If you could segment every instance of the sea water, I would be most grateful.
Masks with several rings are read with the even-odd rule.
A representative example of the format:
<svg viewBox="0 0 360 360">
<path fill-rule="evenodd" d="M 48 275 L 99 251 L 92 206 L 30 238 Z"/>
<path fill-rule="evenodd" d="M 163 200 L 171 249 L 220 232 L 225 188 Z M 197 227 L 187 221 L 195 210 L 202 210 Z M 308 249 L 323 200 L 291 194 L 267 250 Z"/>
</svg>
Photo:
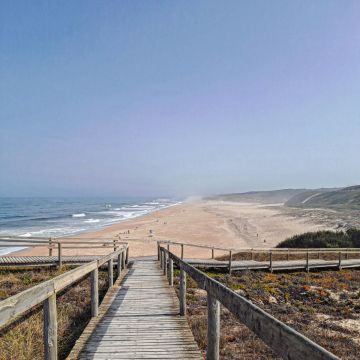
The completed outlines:
<svg viewBox="0 0 360 360">
<path fill-rule="evenodd" d="M 100 229 L 106 226 L 129 219 L 144 215 L 175 204 L 179 202 L 172 199 L 134 198 L 0 198 L 0 235 L 15 235 L 23 237 L 40 236 L 48 237 L 69 236 L 78 234 L 84 232 Z M 20 248 L 0 248 L 0 255 L 18 250 Z"/>
</svg>

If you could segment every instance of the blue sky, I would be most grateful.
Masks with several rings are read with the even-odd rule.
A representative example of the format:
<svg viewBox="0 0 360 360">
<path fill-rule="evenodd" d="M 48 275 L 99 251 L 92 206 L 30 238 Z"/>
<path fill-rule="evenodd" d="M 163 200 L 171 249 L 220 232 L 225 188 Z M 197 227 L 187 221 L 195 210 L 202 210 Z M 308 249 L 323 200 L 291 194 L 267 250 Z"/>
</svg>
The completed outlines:
<svg viewBox="0 0 360 360">
<path fill-rule="evenodd" d="M 335 0 L 299 1 L 169 1 L 4 1 L 0 5 L 0 196 L 97 195 L 191 195 L 292 187 L 342 186 L 360 183 L 360 1 Z"/>
</svg>

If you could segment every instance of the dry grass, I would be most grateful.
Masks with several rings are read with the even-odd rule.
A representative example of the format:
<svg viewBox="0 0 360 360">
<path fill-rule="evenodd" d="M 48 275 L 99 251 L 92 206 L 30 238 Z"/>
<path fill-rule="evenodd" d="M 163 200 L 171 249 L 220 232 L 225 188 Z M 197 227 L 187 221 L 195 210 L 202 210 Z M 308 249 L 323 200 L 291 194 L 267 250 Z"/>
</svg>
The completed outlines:
<svg viewBox="0 0 360 360">
<path fill-rule="evenodd" d="M 90 319 L 90 280 L 88 276 L 75 284 L 58 295 L 57 300 L 58 328 L 58 336 L 59 358 L 64 359 L 71 349 Z M 19 319 L 0 331 L 0 360 L 10 359 L 25 360 L 43 359 L 43 314 L 42 307 L 38 306 L 31 311 L 27 313 Z M 9 270 L 0 270 L 0 294 L 2 299 L 15 294 L 50 278 L 58 275 L 68 269 L 64 268 L 61 272 L 55 269 L 47 268 L 41 268 L 32 270 L 22 269 L 13 271 Z M 99 286 L 100 298 L 102 299 L 105 294 L 107 287 L 107 272 L 99 271 Z"/>
<path fill-rule="evenodd" d="M 231 276 L 227 274 L 208 271 L 208 275 L 223 283 L 279 319 L 284 322 L 343 359 L 357 359 L 360 348 L 360 270 L 345 270 L 343 271 L 327 271 L 307 273 L 303 272 L 274 274 L 263 272 L 248 271 L 236 272 Z M 222 306 L 221 311 L 221 359 L 273 359 L 277 357 L 266 345 Z M 206 350 L 206 292 L 197 288 L 196 283 L 188 278 L 188 292 L 187 297 L 189 320 L 194 336 L 201 349 Z"/>
</svg>

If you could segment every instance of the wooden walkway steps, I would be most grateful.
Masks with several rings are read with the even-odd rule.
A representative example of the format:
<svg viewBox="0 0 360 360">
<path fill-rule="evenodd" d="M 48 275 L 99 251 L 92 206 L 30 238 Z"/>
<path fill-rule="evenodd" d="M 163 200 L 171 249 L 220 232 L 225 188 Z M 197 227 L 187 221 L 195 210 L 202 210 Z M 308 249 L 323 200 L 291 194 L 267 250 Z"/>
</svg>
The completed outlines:
<svg viewBox="0 0 360 360">
<path fill-rule="evenodd" d="M 170 287 L 157 262 L 151 259 L 147 260 L 143 259 L 134 261 L 125 278 L 122 286 L 114 298 L 112 304 L 87 341 L 80 355 L 80 359 L 203 359 L 188 325 L 186 318 L 179 315 L 179 302 L 174 289 Z"/>
</svg>

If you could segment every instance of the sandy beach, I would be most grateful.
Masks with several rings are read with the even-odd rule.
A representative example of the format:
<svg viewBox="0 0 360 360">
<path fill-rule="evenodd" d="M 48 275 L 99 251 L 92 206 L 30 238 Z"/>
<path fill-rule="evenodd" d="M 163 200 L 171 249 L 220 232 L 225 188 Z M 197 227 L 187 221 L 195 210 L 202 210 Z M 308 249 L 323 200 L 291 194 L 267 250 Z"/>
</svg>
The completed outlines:
<svg viewBox="0 0 360 360">
<path fill-rule="evenodd" d="M 136 218 L 117 223 L 103 229 L 78 235 L 77 238 L 86 239 L 120 239 L 130 244 L 130 256 L 141 256 L 154 255 L 156 251 L 156 240 L 169 240 L 187 243 L 232 248 L 242 248 L 273 247 L 283 240 L 290 236 L 308 231 L 314 231 L 331 227 L 323 223 L 319 223 L 313 218 L 300 218 L 282 211 L 282 204 L 265 205 L 259 204 L 222 201 L 195 201 L 187 202 L 164 209 Z M 94 249 L 90 250 L 68 249 L 63 251 L 66 256 L 71 254 L 75 255 L 93 253 L 102 254 L 107 253 L 110 249 Z M 185 257 L 209 257 L 204 250 L 188 247 L 185 251 Z M 17 253 L 23 255 L 45 255 L 49 252 L 44 248 L 32 248 Z"/>
</svg>

